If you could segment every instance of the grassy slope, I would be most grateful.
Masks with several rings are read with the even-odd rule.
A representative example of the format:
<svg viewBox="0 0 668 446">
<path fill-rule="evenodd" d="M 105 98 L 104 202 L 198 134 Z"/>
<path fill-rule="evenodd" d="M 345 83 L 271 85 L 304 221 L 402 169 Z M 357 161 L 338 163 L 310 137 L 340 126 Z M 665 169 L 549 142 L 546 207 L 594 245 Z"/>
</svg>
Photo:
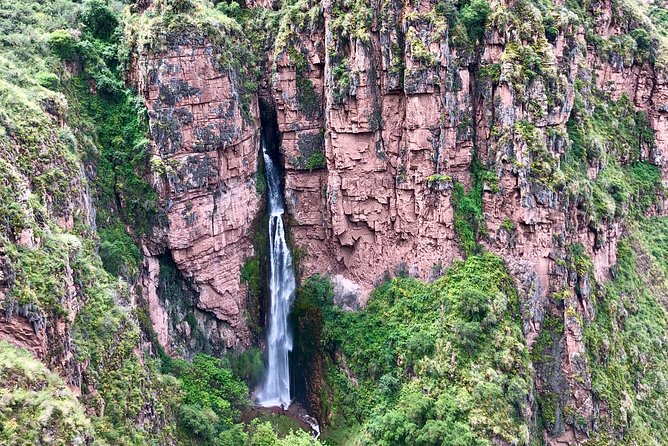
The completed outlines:
<svg viewBox="0 0 668 446">
<path fill-rule="evenodd" d="M 0 443 L 7 445 L 22 444 L 26 445 L 47 444 L 62 446 L 81 444 L 92 436 L 91 422 L 80 402 L 57 374 L 50 372 L 29 353 L 0 340 L 0 379 L 3 385 L 0 389 Z"/>
</svg>

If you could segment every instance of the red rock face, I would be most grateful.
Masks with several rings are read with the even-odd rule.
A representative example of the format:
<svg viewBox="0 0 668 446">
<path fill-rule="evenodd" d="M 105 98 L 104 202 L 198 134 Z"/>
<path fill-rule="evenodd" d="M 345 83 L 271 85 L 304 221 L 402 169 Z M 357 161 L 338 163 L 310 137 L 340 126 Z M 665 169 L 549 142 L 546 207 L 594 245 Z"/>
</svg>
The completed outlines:
<svg viewBox="0 0 668 446">
<path fill-rule="evenodd" d="M 338 38 L 328 1 L 324 5 L 324 22 L 309 30 L 300 30 L 289 44 L 306 58 L 305 68 L 288 49 L 274 55 L 276 72 L 272 87 L 285 154 L 287 194 L 294 242 L 305 254 L 300 263 L 303 277 L 322 272 L 333 278 L 337 302 L 348 309 L 365 303 L 369 291 L 385 274 L 403 271 L 425 280 L 462 255 L 454 232 L 452 186 L 454 180 L 470 188 L 474 147 L 479 162 L 496 175 L 499 184 L 484 186 L 483 207 L 487 233 L 481 240 L 486 249 L 503 257 L 517 282 L 522 302 L 523 327 L 528 346 L 533 346 L 547 314 L 563 320 L 565 328 L 560 353 L 550 371 L 537 373 L 537 391 L 549 390 L 549 375 L 560 379 L 565 400 L 586 421 L 598 417 L 592 395 L 581 321 L 592 318 L 590 298 L 592 282 L 562 266 L 572 260 L 566 246 L 581 243 L 592 262 L 596 281 L 609 280 L 609 268 L 616 263 L 617 245 L 624 232 L 624 222 L 618 217 L 594 227 L 566 196 L 533 178 L 529 168 L 535 157 L 520 126 L 529 123 L 537 143 L 558 161 L 569 145 L 566 126 L 574 105 L 576 79 L 587 79 L 616 100 L 626 93 L 637 108 L 645 111 L 655 132 L 656 146 L 641 148 L 641 159 L 661 168 L 664 185 L 668 185 L 668 169 L 665 164 L 668 147 L 668 77 L 646 62 L 625 64 L 601 59 L 585 40 L 583 29 L 566 25 L 549 44 L 543 35 L 531 37 L 520 45 L 546 45 L 547 64 L 554 74 L 550 83 L 541 76 L 518 86 L 512 69 L 522 60 L 512 60 L 512 44 L 517 43 L 516 29 L 497 27 L 484 36 L 484 47 L 478 57 L 459 53 L 445 42 L 433 40 L 435 22 L 420 18 L 435 6 L 425 0 L 417 4 L 396 2 L 375 17 L 367 38 Z M 320 130 L 324 133 L 325 166 L 311 171 L 299 162 L 313 150 L 307 142 Z M 569 425 L 546 434 L 548 444 L 572 444 L 586 441 L 586 434 Z M 606 36 L 624 33 L 614 22 L 610 4 L 600 3 L 596 32 Z M 321 104 L 317 114 L 309 114 L 300 99 L 305 80 L 310 82 Z M 483 70 L 498 66 L 497 79 L 492 81 Z M 550 296 L 565 291 L 563 304 L 555 305 Z M 430 52 L 431 61 L 418 52 L 418 40 Z M 403 47 L 399 60 L 391 52 L 395 45 Z M 348 77 L 349 85 L 341 93 L 341 76 Z M 600 167 L 591 167 L 590 179 L 595 178 Z M 665 203 L 648 212 L 661 213 Z M 398 24 L 405 41 L 399 40 Z"/>
<path fill-rule="evenodd" d="M 291 233 L 303 278 L 319 272 L 333 278 L 337 303 L 351 310 L 364 304 L 374 286 L 387 275 L 406 273 L 427 281 L 463 254 L 455 230 L 454 183 L 460 183 L 468 191 L 475 183 L 471 172 L 484 167 L 495 180 L 483 183 L 482 202 L 486 233 L 479 238 L 484 248 L 503 257 L 515 278 L 521 298 L 524 336 L 532 348 L 547 316 L 562 320 L 565 328 L 558 355 L 546 370 L 536 373 L 536 391 L 549 391 L 553 377 L 566 404 L 590 424 L 599 415 L 591 394 L 582 322 L 591 319 L 591 278 L 563 266 L 573 261 L 568 244 L 581 244 L 592 262 L 594 280 L 607 280 L 625 224 L 617 217 L 594 225 L 546 175 L 537 178 L 531 167 L 536 160 L 535 145 L 557 166 L 570 144 L 566 125 L 572 115 L 577 81 L 588 82 L 617 100 L 626 93 L 637 108 L 646 110 L 657 144 L 641 148 L 641 159 L 659 167 L 668 186 L 668 77 L 647 64 L 600 57 L 588 44 L 581 27 L 565 22 L 550 42 L 543 33 L 521 36 L 518 27 L 502 23 L 502 15 L 491 17 L 479 52 L 450 46 L 448 26 L 429 14 L 435 7 L 431 0 L 415 2 L 386 1 L 367 31 L 342 39 L 331 2 L 324 2 L 322 20 L 296 30 L 268 56 L 275 64 L 262 82 L 276 111 L 286 176 L 285 181 Z M 171 320 L 156 291 L 160 266 L 155 257 L 169 250 L 179 270 L 192 281 L 197 292 L 197 308 L 216 320 L 214 341 L 230 346 L 249 344 L 248 328 L 243 318 L 246 290 L 238 278 L 243 260 L 252 254 L 251 225 L 261 206 L 254 182 L 258 149 L 258 120 L 243 118 L 234 74 L 217 66 L 214 50 L 205 40 L 182 41 L 162 53 L 141 55 L 138 66 L 140 88 L 151 113 L 151 130 L 155 148 L 155 182 L 167 211 L 167 221 L 145 245 L 145 294 L 159 341 L 169 347 L 175 332 L 189 329 Z M 531 46 L 541 49 L 546 75 L 517 80 L 524 56 L 519 49 Z M 597 3 L 596 33 L 609 37 L 625 32 L 615 21 L 609 2 Z M 545 433 L 548 445 L 585 441 L 586 436 L 571 425 Z M 589 179 L 595 179 L 602 166 L 589 166 Z M 495 8 L 512 7 L 512 2 L 492 2 Z M 252 103 L 249 116 L 257 116 L 256 103 Z M 663 205 L 649 211 L 662 213 Z M 559 303 L 550 297 L 559 293 Z"/>
<path fill-rule="evenodd" d="M 192 38 L 170 46 L 166 52 L 141 54 L 137 62 L 137 81 L 149 111 L 151 134 L 153 142 L 153 180 L 166 212 L 166 219 L 144 243 L 145 262 L 144 291 L 153 325 L 161 343 L 171 352 L 170 343 L 175 333 L 189 329 L 179 320 L 170 321 L 167 316 L 166 303 L 158 301 L 156 292 L 159 270 L 155 256 L 169 251 L 181 273 L 191 281 L 197 293 L 198 322 L 202 325 L 212 316 L 216 326 L 209 334 L 212 342 L 227 348 L 248 346 L 250 342 L 248 327 L 243 315 L 246 305 L 246 287 L 240 282 L 240 270 L 245 259 L 253 254 L 250 228 L 261 206 L 261 197 L 256 191 L 255 179 L 259 146 L 259 125 L 256 99 L 246 105 L 248 112 L 244 113 L 234 72 L 219 65 L 214 48 L 202 38 Z"/>
<path fill-rule="evenodd" d="M 371 34 L 370 42 L 335 42 L 330 27 L 331 17 L 326 8 L 322 29 L 290 43 L 307 57 L 308 66 L 302 76 L 310 80 L 321 104 L 316 119 L 306 115 L 299 105 L 300 87 L 299 76 L 287 50 L 276 56 L 277 75 L 273 87 L 287 167 L 286 192 L 294 220 L 291 227 L 296 245 L 304 249 L 307 255 L 301 262 L 303 277 L 317 272 L 331 274 L 338 285 L 347 280 L 362 304 L 371 290 L 385 275 L 404 271 L 427 280 L 460 254 L 455 238 L 451 200 L 452 178 L 469 185 L 472 138 L 470 129 L 463 129 L 456 117 L 472 110 L 468 68 L 446 67 L 448 58 L 458 57 L 444 45 L 432 44 L 442 66 L 425 70 L 407 51 L 405 85 L 400 86 L 389 48 L 398 38 L 391 23 L 378 24 L 382 31 Z M 326 169 L 311 171 L 293 161 L 308 152 L 308 136 L 323 132 Z M 333 71 L 345 56 L 351 85 L 341 98 Z M 441 95 L 441 81 L 449 76 L 459 78 L 462 88 Z M 408 6 L 397 14 L 428 12 L 431 5 L 426 3 L 415 8 Z M 338 48 L 336 57 L 324 50 L 330 47 Z"/>
<path fill-rule="evenodd" d="M 594 277 L 599 282 L 610 280 L 609 269 L 616 263 L 617 245 L 624 233 L 624 221 L 617 219 L 605 223 L 596 230 L 592 228 L 573 205 L 564 206 L 563 197 L 538 189 L 518 173 L 507 159 L 503 159 L 504 148 L 493 138 L 478 140 L 478 147 L 487 147 L 487 154 L 496 156 L 496 169 L 501 171 L 498 191 L 486 190 L 483 196 L 485 216 L 489 237 L 485 242 L 488 248 L 505 259 L 510 270 L 516 277 L 523 302 L 525 337 L 530 348 L 539 334 L 545 314 L 552 314 L 564 319 L 565 335 L 560 368 L 566 383 L 569 403 L 586 421 L 596 417 L 584 343 L 582 319 L 589 320 L 593 317 L 589 296 L 593 286 L 586 277 L 576 276 L 559 265 L 558 260 L 569 258 L 564 249 L 566 243 L 582 243 L 592 261 Z M 574 84 L 578 69 L 590 70 L 597 89 L 608 93 L 616 100 L 626 93 L 638 109 L 646 112 L 656 137 L 656 147 L 644 149 L 640 158 L 660 167 L 665 184 L 668 177 L 663 159 L 668 152 L 666 120 L 668 116 L 661 105 L 666 103 L 666 86 L 661 74 L 655 72 L 649 63 L 615 66 L 599 58 L 591 47 L 586 55 L 568 48 L 587 46 L 582 34 L 574 32 L 570 35 L 560 35 L 552 50 L 563 82 L 559 87 L 563 94 L 563 106 L 555 109 L 541 100 L 545 86 L 531 85 L 526 91 L 527 98 L 518 97 L 510 85 L 502 80 L 489 100 L 483 96 L 479 109 L 494 110 L 493 117 L 511 116 L 510 124 L 525 120 L 535 124 L 551 153 L 558 155 L 563 154 L 563 142 L 551 140 L 549 135 L 565 135 L 574 96 Z M 556 436 L 546 435 L 547 444 L 579 444 L 587 440 L 587 435 L 569 425 Z M 548 296 L 567 289 L 563 304 L 565 310 L 554 308 L 548 300 Z M 478 123 L 478 135 L 484 137 L 486 128 L 491 126 L 485 115 Z M 517 223 L 517 229 L 511 234 L 502 228 L 507 219 Z M 500 61 L 492 49 L 486 52 L 489 64 Z M 548 386 L 539 372 L 536 385 L 539 391 Z M 522 141 L 515 141 L 516 157 L 522 159 Z M 602 35 L 621 34 L 619 30 L 606 27 Z M 527 100 L 541 107 L 532 111 L 525 106 Z M 491 44 L 505 46 L 503 37 Z M 599 169 L 590 169 L 590 177 L 595 178 Z M 649 211 L 661 212 L 665 205 Z"/>
<path fill-rule="evenodd" d="M 0 326 L 0 339 L 4 340 L 26 349 L 32 353 L 36 358 L 44 358 L 46 354 L 46 339 L 44 330 L 36 332 L 30 323 L 27 318 L 19 316 L 7 319 L 5 314 L 3 314 L 3 322 Z"/>
<path fill-rule="evenodd" d="M 576 209 L 563 208 L 561 196 L 545 188 L 536 188 L 533 180 L 511 164 L 510 147 L 517 162 L 532 162 L 528 146 L 514 126 L 523 121 L 530 122 L 550 153 L 557 158 L 566 151 L 566 124 L 571 114 L 579 65 L 588 67 L 599 89 L 611 93 L 614 100 L 627 93 L 638 108 L 646 110 L 656 134 L 657 147 L 642 154 L 642 158 L 661 167 L 668 148 L 665 80 L 649 64 L 615 67 L 593 56 L 597 52 L 579 50 L 588 46 L 581 31 L 572 26 L 558 35 L 547 51 L 555 70 L 557 102 L 547 104 L 547 85 L 540 77 L 518 91 L 513 85 L 507 68 L 500 67 L 499 82 L 487 81 L 480 68 L 504 64 L 505 47 L 516 38 L 497 29 L 487 37 L 479 61 L 431 39 L 434 24 L 416 19 L 404 21 L 404 34 L 416 33 L 435 59 L 433 66 L 417 59 L 409 42 L 399 63 L 388 54 L 397 37 L 392 21 L 429 12 L 434 5 L 422 1 L 418 6 L 398 4 L 391 9 L 397 15 L 375 20 L 367 42 L 355 38 L 340 44 L 333 36 L 329 11 L 325 8 L 324 22 L 311 31 L 302 30 L 290 43 L 308 62 L 301 77 L 310 81 L 321 105 L 317 113 L 308 115 L 300 104 L 300 74 L 287 49 L 274 56 L 276 73 L 272 87 L 282 137 L 287 173 L 286 186 L 293 217 L 292 231 L 297 245 L 305 249 L 307 255 L 301 264 L 304 277 L 316 272 L 344 275 L 360 286 L 363 296 L 384 273 L 406 266 L 415 277 L 429 278 L 432 267 L 461 256 L 455 240 L 449 181 L 433 181 L 441 175 L 471 186 L 470 171 L 474 141 L 480 162 L 494 170 L 499 178 L 498 189 L 488 187 L 483 194 L 485 218 L 489 236 L 483 240 L 487 247 L 507 259 L 519 276 L 526 267 L 533 271 L 534 282 L 545 294 L 559 272 L 553 271 L 554 235 L 568 234 L 586 247 L 594 262 L 596 279 L 603 280 L 616 258 L 616 245 L 623 228 L 614 221 L 598 236 L 579 221 Z M 325 168 L 312 171 L 294 160 L 302 159 L 317 131 L 324 131 Z M 345 56 L 352 85 L 342 99 L 337 97 L 333 69 Z M 519 223 L 519 231 L 511 236 L 501 229 L 505 220 Z M 622 32 L 601 21 L 601 35 Z M 405 66 L 403 87 L 396 78 L 397 65 Z"/>
</svg>

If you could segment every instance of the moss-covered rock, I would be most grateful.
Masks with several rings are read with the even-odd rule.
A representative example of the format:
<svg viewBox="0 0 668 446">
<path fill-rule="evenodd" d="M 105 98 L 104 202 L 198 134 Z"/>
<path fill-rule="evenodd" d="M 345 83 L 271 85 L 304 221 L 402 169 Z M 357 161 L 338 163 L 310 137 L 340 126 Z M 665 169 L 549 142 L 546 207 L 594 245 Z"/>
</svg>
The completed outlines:
<svg viewBox="0 0 668 446">
<path fill-rule="evenodd" d="M 93 437 L 92 423 L 85 410 L 74 394 L 57 374 L 49 370 L 28 352 L 5 342 L 0 340 L 0 379 L 2 383 L 0 387 L 0 442 L 8 446 L 28 444 L 37 445 L 80 445 L 89 444 Z"/>
</svg>

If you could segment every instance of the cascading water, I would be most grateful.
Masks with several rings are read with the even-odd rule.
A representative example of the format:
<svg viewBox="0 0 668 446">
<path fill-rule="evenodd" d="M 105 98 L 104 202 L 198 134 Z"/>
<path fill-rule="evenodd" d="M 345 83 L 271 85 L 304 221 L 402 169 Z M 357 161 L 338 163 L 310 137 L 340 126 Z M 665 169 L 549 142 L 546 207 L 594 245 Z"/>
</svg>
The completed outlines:
<svg viewBox="0 0 668 446">
<path fill-rule="evenodd" d="M 285 239 L 283 223 L 284 203 L 282 194 L 279 174 L 272 160 L 268 154 L 266 144 L 263 140 L 263 151 L 266 175 L 269 193 L 270 284 L 271 299 L 269 321 L 269 333 L 267 341 L 268 359 L 266 379 L 257 399 L 258 404 L 265 407 L 271 407 L 280 406 L 286 409 L 290 404 L 289 353 L 292 349 L 292 336 L 289 329 L 288 320 L 291 305 L 294 298 L 296 285 L 291 255 Z"/>
</svg>

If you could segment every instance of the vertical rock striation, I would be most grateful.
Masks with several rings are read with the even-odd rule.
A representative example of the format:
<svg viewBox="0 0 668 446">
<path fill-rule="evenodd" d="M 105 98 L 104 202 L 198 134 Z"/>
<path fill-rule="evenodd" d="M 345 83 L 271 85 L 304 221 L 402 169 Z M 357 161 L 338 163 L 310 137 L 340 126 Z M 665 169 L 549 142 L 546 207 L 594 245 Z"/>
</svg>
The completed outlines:
<svg viewBox="0 0 668 446">
<path fill-rule="evenodd" d="M 301 264 L 304 275 L 329 272 L 343 293 L 355 294 L 362 302 L 376 283 L 389 273 L 408 273 L 427 280 L 445 263 L 460 255 L 455 238 L 451 200 L 451 190 L 453 179 L 470 185 L 472 130 L 460 124 L 459 118 L 471 110 L 469 71 L 465 60 L 456 64 L 457 52 L 447 46 L 447 36 L 429 14 L 433 6 L 429 1 L 413 6 L 383 2 L 383 13 L 371 18 L 371 10 L 382 5 L 375 3 L 363 8 L 362 14 L 368 14 L 369 24 L 354 23 L 359 28 L 352 32 L 341 29 L 342 20 L 351 20 L 352 12 L 326 1 L 323 21 L 291 37 L 289 50 L 280 48 L 275 55 L 277 74 L 273 87 L 275 101 L 280 112 L 279 126 L 284 137 L 290 210 L 295 218 L 292 228 L 296 243 L 307 253 Z M 426 61 L 415 55 L 419 51 L 404 43 L 406 32 L 411 36 L 424 35 L 433 58 Z M 311 113 L 304 102 L 304 78 L 313 89 L 319 108 Z M 324 150 L 323 165 L 310 166 L 302 161 L 316 150 Z M 293 61 L 295 51 L 302 62 Z"/>
<path fill-rule="evenodd" d="M 160 341 L 171 353 L 192 350 L 190 330 L 202 330 L 214 351 L 250 346 L 250 332 L 244 316 L 246 308 L 246 287 L 240 280 L 242 264 L 253 254 L 251 227 L 261 207 L 261 197 L 256 188 L 259 142 L 259 124 L 256 98 L 242 99 L 240 72 L 221 64 L 219 50 L 203 34 L 170 36 L 163 51 L 142 50 L 137 57 L 134 76 L 149 111 L 152 148 L 153 184 L 158 191 L 165 211 L 164 221 L 160 221 L 143 245 L 145 257 L 143 286 L 152 323 Z M 168 317 L 169 307 L 177 304 L 178 295 L 166 300 L 160 297 L 158 256 L 169 253 L 179 271 L 191 284 L 196 295 L 193 309 L 197 324 L 187 324 L 182 313 Z"/>
<path fill-rule="evenodd" d="M 593 319 L 595 284 L 609 280 L 627 219 L 638 214 L 664 214 L 665 204 L 659 181 L 622 199 L 615 188 L 634 184 L 634 168 L 658 171 L 664 186 L 668 183 L 666 163 L 668 114 L 665 71 L 656 63 L 651 44 L 643 50 L 642 34 L 633 29 L 652 27 L 615 2 L 601 2 L 572 11 L 560 4 L 539 5 L 525 1 L 493 1 L 477 35 L 474 22 L 464 29 L 453 27 L 436 1 L 402 2 L 393 1 L 343 2 L 333 0 L 301 8 L 317 14 L 322 6 L 322 19 L 280 30 L 274 52 L 273 100 L 278 111 L 286 169 L 286 185 L 294 244 L 304 253 L 300 263 L 302 277 L 324 272 L 333 279 L 337 303 L 350 309 L 364 303 L 371 288 L 389 274 L 408 274 L 427 280 L 439 274 L 440 268 L 469 251 L 457 226 L 474 217 L 461 215 L 461 188 L 481 195 L 479 222 L 473 228 L 478 243 L 504 258 L 520 289 L 524 335 L 531 348 L 541 334 L 554 338 L 549 362 L 537 362 L 536 392 L 526 410 L 527 419 L 536 419 L 537 402 L 558 397 L 545 433 L 548 444 L 583 442 L 599 420 L 611 415 L 593 393 L 583 324 Z M 563 331 L 552 333 L 543 327 L 554 320 L 563 322 Z M 308 162 L 323 149 L 322 163 Z M 613 175 L 627 182 L 617 187 Z"/>
</svg>

